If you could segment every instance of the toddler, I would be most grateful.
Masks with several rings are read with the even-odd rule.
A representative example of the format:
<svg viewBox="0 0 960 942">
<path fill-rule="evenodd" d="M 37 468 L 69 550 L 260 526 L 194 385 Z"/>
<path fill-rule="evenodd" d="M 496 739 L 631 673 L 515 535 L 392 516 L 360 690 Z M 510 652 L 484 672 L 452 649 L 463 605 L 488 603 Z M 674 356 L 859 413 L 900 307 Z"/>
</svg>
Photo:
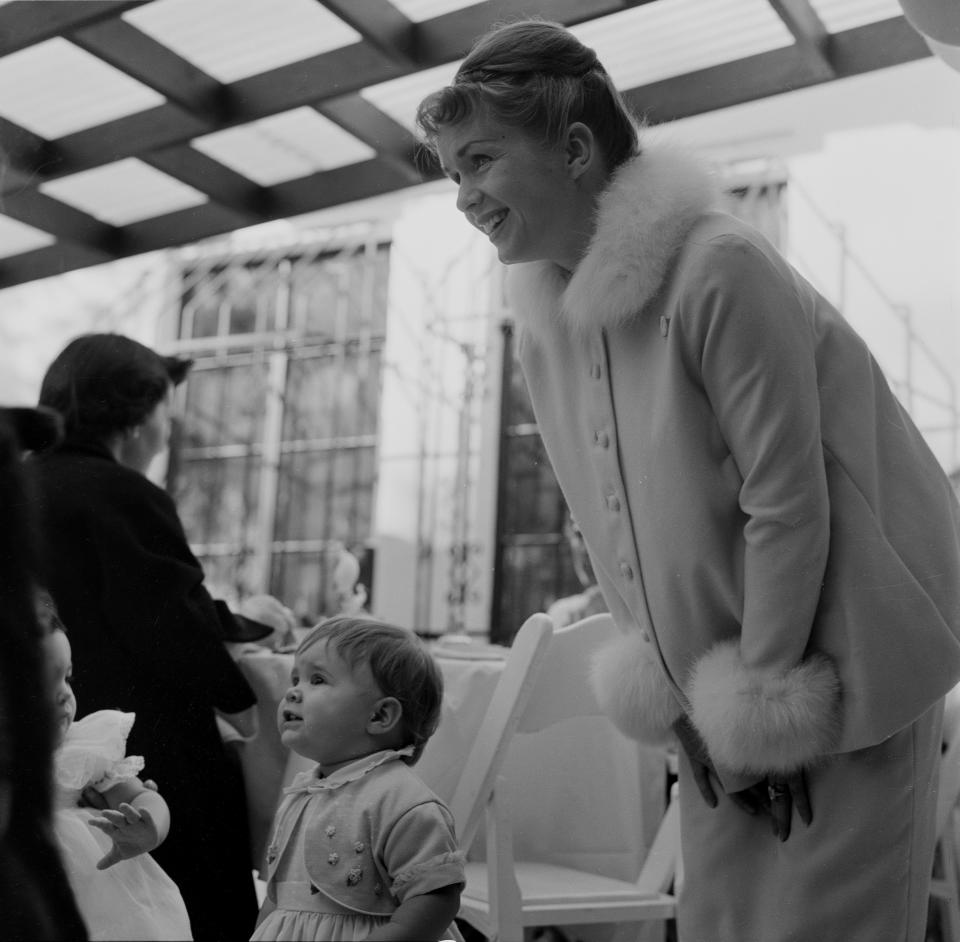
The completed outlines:
<svg viewBox="0 0 960 942">
<path fill-rule="evenodd" d="M 267 858 L 267 892 L 253 940 L 432 940 L 460 938 L 453 923 L 464 881 L 463 855 L 458 849 L 451 813 L 411 770 L 439 722 L 443 680 L 429 652 L 413 633 L 366 617 L 337 616 L 322 623 L 303 639 L 296 652 L 290 687 L 277 712 L 282 743 L 319 765 L 295 778 L 278 810 Z"/>
<path fill-rule="evenodd" d="M 148 853 L 165 839 L 171 821 L 165 800 L 137 777 L 145 762 L 138 756 L 125 757 L 126 740 L 135 719 L 135 714 L 103 709 L 75 722 L 76 702 L 71 684 L 71 646 L 49 596 L 39 591 L 37 598 L 38 617 L 44 630 L 44 644 L 49 684 L 54 696 L 58 746 L 54 759 L 57 806 L 54 823 L 68 877 L 91 940 L 182 940 L 191 938 L 190 922 L 179 889 Z M 81 800 L 96 807 L 80 807 Z"/>
</svg>

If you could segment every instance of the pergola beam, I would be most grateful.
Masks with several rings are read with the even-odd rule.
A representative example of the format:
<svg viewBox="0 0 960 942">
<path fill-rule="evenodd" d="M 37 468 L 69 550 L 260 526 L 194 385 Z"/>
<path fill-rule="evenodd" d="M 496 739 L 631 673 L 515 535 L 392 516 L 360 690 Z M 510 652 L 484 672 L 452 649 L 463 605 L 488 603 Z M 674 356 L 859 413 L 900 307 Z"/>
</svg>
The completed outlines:
<svg viewBox="0 0 960 942">
<path fill-rule="evenodd" d="M 396 169 L 408 176 L 411 185 L 422 181 L 422 176 L 416 165 L 416 155 L 419 145 L 417 138 L 406 128 L 396 122 L 362 97 L 359 93 L 352 93 L 315 106 L 316 110 L 352 135 L 377 151 L 382 158 L 393 163 Z"/>
<path fill-rule="evenodd" d="M 817 85 L 829 80 L 817 69 L 811 69 L 809 59 L 794 45 L 629 90 L 625 96 L 632 108 L 653 123 L 662 123 Z M 931 56 L 929 49 L 903 17 L 896 17 L 832 35 L 832 59 L 836 78 L 849 77 Z"/>
<path fill-rule="evenodd" d="M 150 88 L 195 117 L 214 126 L 222 125 L 228 118 L 228 96 L 224 86 L 213 78 L 165 46 L 121 18 L 119 17 L 73 31 L 70 35 L 71 42 Z"/>
<path fill-rule="evenodd" d="M 835 77 L 835 71 L 831 60 L 830 35 L 823 22 L 809 0 L 768 0 L 771 6 L 794 37 L 799 51 L 803 55 L 809 69 L 814 73 L 822 73 L 823 79 L 827 80 Z"/>
<path fill-rule="evenodd" d="M 80 27 L 119 17 L 126 10 L 141 6 L 146 1 L 124 2 L 117 0 L 14 0 L 0 7 L 0 57 L 69 32 Z"/>
<path fill-rule="evenodd" d="M 416 25 L 391 3 L 380 0 L 319 0 L 327 9 L 358 32 L 368 43 L 390 59 L 409 65 L 418 65 L 419 59 Z"/>
</svg>

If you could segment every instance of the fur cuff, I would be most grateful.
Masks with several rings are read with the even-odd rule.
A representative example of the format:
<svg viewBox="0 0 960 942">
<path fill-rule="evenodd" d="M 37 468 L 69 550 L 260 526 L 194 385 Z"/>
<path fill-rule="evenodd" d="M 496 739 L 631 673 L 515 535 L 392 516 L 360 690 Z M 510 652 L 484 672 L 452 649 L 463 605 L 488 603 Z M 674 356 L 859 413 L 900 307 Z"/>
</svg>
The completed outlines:
<svg viewBox="0 0 960 942">
<path fill-rule="evenodd" d="M 618 637 L 598 650 L 592 660 L 590 680 L 594 694 L 603 712 L 607 714 L 620 731 L 629 737 L 651 745 L 665 744 L 672 739 L 671 724 L 683 713 L 677 697 L 667 682 L 663 669 L 654 656 L 652 644 L 644 640 L 638 632 L 631 632 Z"/>
<path fill-rule="evenodd" d="M 688 687 L 692 719 L 714 763 L 734 771 L 757 774 L 793 772 L 830 752 L 836 743 L 840 726 L 840 682 L 833 663 L 821 654 L 813 655 L 781 674 L 747 667 L 741 658 L 737 641 L 717 645 L 701 659 L 692 672 Z"/>
</svg>

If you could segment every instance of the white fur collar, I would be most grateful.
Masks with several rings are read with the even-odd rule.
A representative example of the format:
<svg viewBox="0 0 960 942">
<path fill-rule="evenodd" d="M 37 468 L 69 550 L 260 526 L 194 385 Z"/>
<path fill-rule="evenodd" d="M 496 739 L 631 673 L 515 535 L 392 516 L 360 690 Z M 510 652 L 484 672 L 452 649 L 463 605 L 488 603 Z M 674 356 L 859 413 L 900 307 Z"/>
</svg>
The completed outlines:
<svg viewBox="0 0 960 942">
<path fill-rule="evenodd" d="M 596 228 L 587 253 L 571 277 L 551 261 L 512 265 L 508 282 L 512 306 L 520 322 L 532 325 L 541 318 L 560 319 L 573 329 L 620 326 L 635 316 L 659 290 L 678 247 L 698 217 L 715 203 L 715 184 L 700 162 L 685 152 L 669 146 L 646 145 L 642 154 L 618 168 L 598 202 Z"/>
</svg>

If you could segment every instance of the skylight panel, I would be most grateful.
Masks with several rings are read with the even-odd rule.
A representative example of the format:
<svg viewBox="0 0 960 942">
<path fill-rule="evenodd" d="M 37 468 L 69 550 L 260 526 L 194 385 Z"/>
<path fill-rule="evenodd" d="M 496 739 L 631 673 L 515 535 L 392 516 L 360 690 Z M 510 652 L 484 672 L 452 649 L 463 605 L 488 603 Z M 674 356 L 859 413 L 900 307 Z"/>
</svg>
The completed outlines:
<svg viewBox="0 0 960 942">
<path fill-rule="evenodd" d="M 302 107 L 245 125 L 216 132 L 194 140 L 192 146 L 264 187 L 375 157 L 376 152 L 312 108 Z"/>
<path fill-rule="evenodd" d="M 766 0 L 661 0 L 572 27 L 571 31 L 595 50 L 617 87 L 623 90 L 794 44 L 793 36 Z"/>
<path fill-rule="evenodd" d="M 812 5 L 829 32 L 839 32 L 902 15 L 902 10 L 897 0 L 811 0 Z"/>
<path fill-rule="evenodd" d="M 208 200 L 205 194 L 133 158 L 123 160 L 41 184 L 39 189 L 48 195 L 83 211 L 108 224 L 120 226 L 202 204 Z"/>
<path fill-rule="evenodd" d="M 221 82 L 229 83 L 360 41 L 359 34 L 315 0 L 168 0 L 154 1 L 124 13 L 123 18 Z"/>
<path fill-rule="evenodd" d="M 408 75 L 366 88 L 361 92 L 361 96 L 379 109 L 410 130 L 414 130 L 416 110 L 422 99 L 431 93 L 452 83 L 461 61 L 456 61 Z"/>
<path fill-rule="evenodd" d="M 8 257 L 41 248 L 55 243 L 55 237 L 48 233 L 7 216 L 0 215 L 0 257 Z"/>
<path fill-rule="evenodd" d="M 464 9 L 477 4 L 481 0 L 391 0 L 394 6 L 398 9 L 409 19 L 414 22 L 421 22 L 452 12 Z"/>
<path fill-rule="evenodd" d="M 59 36 L 0 58 L 0 114 L 17 124 L 47 139 L 53 139 L 164 104 L 164 97 Z"/>
</svg>

